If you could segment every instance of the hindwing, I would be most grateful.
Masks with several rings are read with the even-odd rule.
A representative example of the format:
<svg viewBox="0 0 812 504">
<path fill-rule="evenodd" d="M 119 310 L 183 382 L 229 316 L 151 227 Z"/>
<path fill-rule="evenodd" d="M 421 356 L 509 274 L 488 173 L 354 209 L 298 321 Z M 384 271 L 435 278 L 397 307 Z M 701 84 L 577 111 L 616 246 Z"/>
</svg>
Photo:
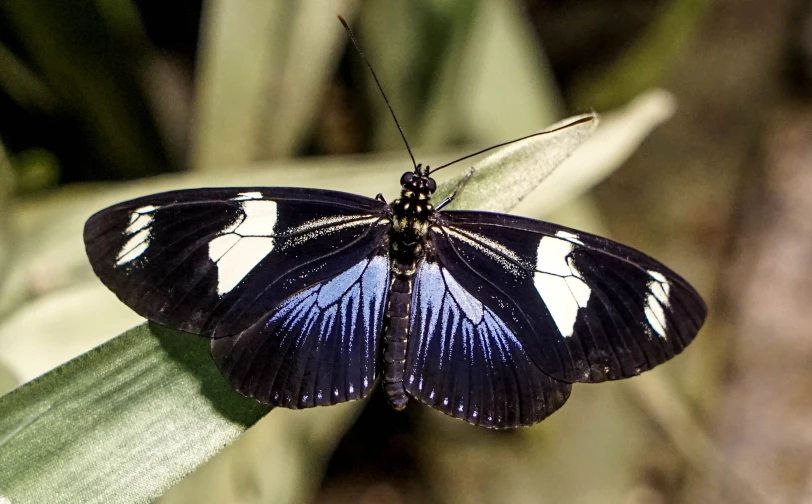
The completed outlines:
<svg viewBox="0 0 812 504">
<path fill-rule="evenodd" d="M 237 335 L 215 339 L 211 343 L 212 356 L 226 378 L 235 389 L 262 402 L 292 408 L 300 408 L 333 404 L 365 397 L 375 384 L 378 341 L 382 329 L 385 303 L 389 285 L 389 263 L 384 249 L 334 277 L 311 286 L 284 300 L 281 304 L 250 327 Z"/>
<path fill-rule="evenodd" d="M 449 270 L 441 257 L 429 256 L 416 272 L 406 364 L 406 379 L 404 384 L 408 393 L 419 400 L 450 415 L 484 427 L 505 428 L 536 424 L 562 406 L 569 396 L 572 385 L 555 379 L 541 371 L 533 362 L 513 328 L 492 309 L 478 299 L 478 291 L 471 287 L 465 288 Z"/>
</svg>

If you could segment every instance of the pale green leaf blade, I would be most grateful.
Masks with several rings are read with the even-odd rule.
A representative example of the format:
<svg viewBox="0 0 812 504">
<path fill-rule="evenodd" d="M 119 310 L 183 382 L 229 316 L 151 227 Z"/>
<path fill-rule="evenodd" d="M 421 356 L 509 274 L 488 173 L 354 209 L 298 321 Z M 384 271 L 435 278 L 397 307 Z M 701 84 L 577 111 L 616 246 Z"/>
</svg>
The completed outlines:
<svg viewBox="0 0 812 504">
<path fill-rule="evenodd" d="M 607 177 L 626 162 L 633 154 L 644 140 L 661 124 L 671 118 L 676 109 L 676 99 L 668 92 L 661 89 L 652 89 L 640 95 L 624 106 L 601 115 L 600 125 L 592 136 L 546 178 L 540 187 L 513 209 L 513 213 L 534 217 L 546 216 L 572 201 Z"/>
<path fill-rule="evenodd" d="M 0 399 L 0 497 L 13 503 L 32 502 L 66 503 L 149 502 L 231 442 L 270 409 L 233 392 L 211 360 L 206 339 L 145 323 L 7 395 Z"/>
<path fill-rule="evenodd" d="M 262 2 L 230 2 L 223 0 L 214 0 L 206 3 L 201 23 L 201 46 L 196 79 L 195 130 L 192 152 L 192 165 L 197 170 L 214 172 L 221 171 L 224 165 L 242 165 L 257 158 L 256 131 L 261 118 L 256 111 L 267 113 L 267 89 L 277 86 L 287 45 L 282 28 L 295 5 L 277 0 Z"/>
<path fill-rule="evenodd" d="M 572 117 L 549 128 L 550 133 L 536 136 L 497 150 L 474 166 L 474 173 L 471 179 L 448 207 L 456 209 L 473 209 L 497 212 L 508 212 L 533 190 L 586 140 L 596 128 L 598 122 L 596 114 Z M 448 197 L 464 178 L 464 173 L 453 178 L 439 187 L 433 199 L 438 203 Z M 555 129 L 584 118 L 593 119 L 555 131 Z"/>
<path fill-rule="evenodd" d="M 267 103 L 254 113 L 260 116 L 254 122 L 260 126 L 256 153 L 258 159 L 269 159 L 294 155 L 311 133 L 334 74 L 341 60 L 341 54 L 348 39 L 335 14 L 339 13 L 351 19 L 359 6 L 350 0 L 336 1 L 331 7 L 336 10 L 325 9 L 322 0 L 302 0 L 296 3 L 296 9 L 284 21 L 287 27 L 286 50 L 278 67 L 270 70 L 279 76 L 274 80 L 275 87 L 268 86 L 263 97 Z"/>
</svg>

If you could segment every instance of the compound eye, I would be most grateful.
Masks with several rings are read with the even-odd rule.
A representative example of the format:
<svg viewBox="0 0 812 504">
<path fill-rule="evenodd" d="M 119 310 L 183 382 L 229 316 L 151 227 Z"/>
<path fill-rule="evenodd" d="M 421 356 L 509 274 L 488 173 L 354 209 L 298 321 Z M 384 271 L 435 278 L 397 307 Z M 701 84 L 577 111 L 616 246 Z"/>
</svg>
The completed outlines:
<svg viewBox="0 0 812 504">
<path fill-rule="evenodd" d="M 400 182 L 401 186 L 411 183 L 415 175 L 413 172 L 407 172 L 402 175 Z"/>
<path fill-rule="evenodd" d="M 436 190 L 437 186 L 435 180 L 431 178 L 427 178 L 426 181 L 426 185 L 427 189 L 430 193 L 434 193 Z"/>
</svg>

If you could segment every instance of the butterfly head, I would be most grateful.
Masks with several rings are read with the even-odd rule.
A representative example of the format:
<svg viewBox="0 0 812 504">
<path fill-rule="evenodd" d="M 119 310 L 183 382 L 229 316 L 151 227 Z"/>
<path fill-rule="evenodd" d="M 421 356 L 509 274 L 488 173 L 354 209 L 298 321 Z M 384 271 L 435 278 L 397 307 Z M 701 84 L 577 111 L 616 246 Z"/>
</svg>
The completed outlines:
<svg viewBox="0 0 812 504">
<path fill-rule="evenodd" d="M 426 199 L 432 195 L 436 190 L 437 186 L 435 180 L 429 176 L 429 166 L 423 167 L 418 163 L 414 171 L 410 171 L 403 174 L 400 181 L 404 193 L 408 192 L 416 194 L 420 194 L 424 195 Z"/>
</svg>

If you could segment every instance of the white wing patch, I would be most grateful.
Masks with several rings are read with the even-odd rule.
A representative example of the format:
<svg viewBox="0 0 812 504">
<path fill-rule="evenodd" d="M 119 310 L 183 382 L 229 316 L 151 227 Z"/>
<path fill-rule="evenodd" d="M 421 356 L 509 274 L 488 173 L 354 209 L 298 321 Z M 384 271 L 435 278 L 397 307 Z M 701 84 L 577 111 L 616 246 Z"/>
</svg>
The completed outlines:
<svg viewBox="0 0 812 504">
<path fill-rule="evenodd" d="M 285 238 L 277 243 L 277 232 L 278 210 L 276 201 L 260 199 L 264 197 L 258 190 L 240 193 L 230 201 L 239 202 L 243 215 L 221 231 L 218 236 L 209 243 L 209 258 L 217 264 L 218 280 L 218 295 L 223 296 L 230 292 L 269 254 L 278 246 L 282 247 L 300 244 L 308 240 L 349 227 L 368 225 L 377 221 L 380 217 L 359 215 L 330 217 L 311 220 L 297 227 L 284 230 Z M 320 297 L 320 303 L 333 290 L 327 287 Z"/>
<path fill-rule="evenodd" d="M 232 291 L 259 262 L 274 249 L 274 230 L 278 217 L 277 205 L 275 201 L 254 199 L 263 196 L 257 192 L 247 192 L 240 195 L 232 201 L 240 201 L 244 215 L 222 231 L 220 235 L 209 243 L 209 257 L 217 264 L 218 280 L 218 295 L 222 296 Z"/>
<path fill-rule="evenodd" d="M 255 237 L 242 237 L 216 261 L 218 274 L 218 295 L 222 296 L 232 291 L 253 268 L 265 257 L 270 253 L 274 246 L 273 238 Z"/>
<path fill-rule="evenodd" d="M 564 276 L 572 275 L 567 258 L 574 248 L 572 243 L 565 240 L 551 237 L 545 237 L 540 240 L 537 250 L 536 271 L 553 275 Z"/>
<path fill-rule="evenodd" d="M 145 253 L 149 246 L 151 239 L 151 225 L 153 221 L 152 213 L 158 208 L 148 204 L 133 211 L 130 216 L 130 223 L 126 229 L 126 234 L 131 235 L 116 257 L 116 266 L 120 267 L 133 261 Z"/>
<path fill-rule="evenodd" d="M 656 271 L 649 270 L 648 273 L 652 280 L 647 284 L 649 293 L 646 297 L 646 302 L 644 312 L 647 320 L 652 329 L 662 338 L 666 339 L 666 320 L 664 308 L 669 306 L 669 301 L 670 285 L 662 274 Z"/>
<path fill-rule="evenodd" d="M 219 236 L 209 243 L 209 255 L 212 261 L 217 262 L 230 250 L 231 250 L 240 239 L 238 235 L 231 233 Z"/>
<path fill-rule="evenodd" d="M 581 275 L 570 259 L 569 255 L 574 249 L 573 243 L 580 243 L 576 236 L 560 230 L 557 234 L 560 238 L 544 237 L 539 241 L 534 278 L 534 285 L 550 313 L 563 338 L 572 336 L 579 309 L 586 307 L 591 294 L 591 289 L 583 280 Z"/>
<path fill-rule="evenodd" d="M 263 197 L 262 193 L 258 191 L 252 191 L 248 192 L 244 192 L 237 194 L 239 195 L 231 200 L 236 201 L 253 200 L 262 199 Z"/>
<path fill-rule="evenodd" d="M 571 242 L 580 245 L 584 245 L 584 243 L 579 239 L 577 235 L 566 231 L 561 230 L 556 232 L 557 237 Z"/>
</svg>

